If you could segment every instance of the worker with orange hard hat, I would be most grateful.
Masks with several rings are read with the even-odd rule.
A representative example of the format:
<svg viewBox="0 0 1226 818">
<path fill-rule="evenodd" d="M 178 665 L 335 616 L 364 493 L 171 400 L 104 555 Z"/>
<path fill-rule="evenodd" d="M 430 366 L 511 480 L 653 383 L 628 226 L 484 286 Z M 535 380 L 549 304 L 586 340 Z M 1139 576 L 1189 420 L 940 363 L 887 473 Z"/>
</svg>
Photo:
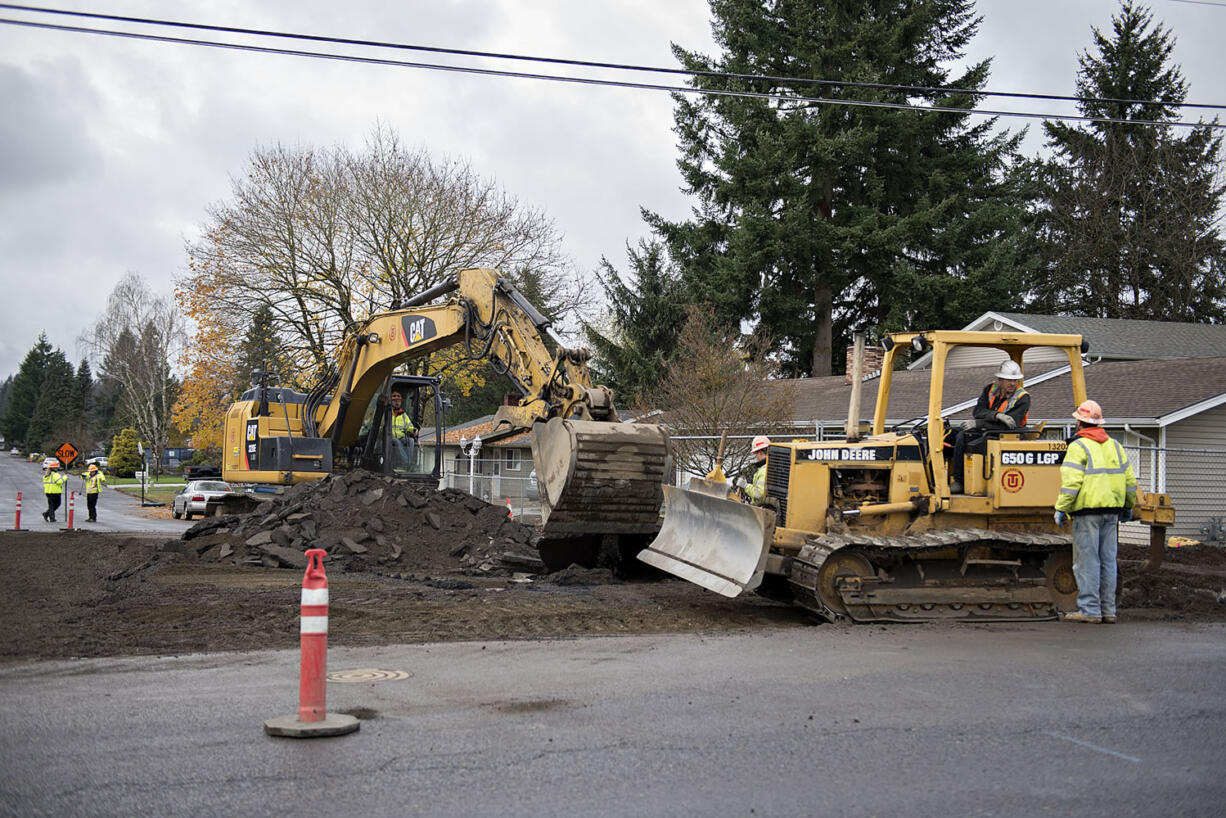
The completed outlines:
<svg viewBox="0 0 1226 818">
<path fill-rule="evenodd" d="M 44 492 L 47 502 L 47 509 L 42 516 L 45 521 L 55 523 L 56 519 L 55 515 L 61 503 L 64 488 L 67 483 L 67 477 L 59 471 L 59 462 L 52 462 L 45 468 L 42 480 Z"/>
<path fill-rule="evenodd" d="M 1078 589 L 1077 611 L 1065 615 L 1064 621 L 1087 623 L 1114 623 L 1116 619 L 1116 589 L 1118 534 L 1119 522 L 1131 519 L 1137 496 L 1137 482 L 1124 448 L 1101 428 L 1104 422 L 1102 408 L 1095 400 L 1085 400 L 1071 415 L 1078 422 L 1076 434 L 1069 442 L 1061 469 L 1061 486 L 1055 504 L 1054 521 L 1062 526 L 1071 515 L 1073 528 L 1073 567 Z"/>
</svg>

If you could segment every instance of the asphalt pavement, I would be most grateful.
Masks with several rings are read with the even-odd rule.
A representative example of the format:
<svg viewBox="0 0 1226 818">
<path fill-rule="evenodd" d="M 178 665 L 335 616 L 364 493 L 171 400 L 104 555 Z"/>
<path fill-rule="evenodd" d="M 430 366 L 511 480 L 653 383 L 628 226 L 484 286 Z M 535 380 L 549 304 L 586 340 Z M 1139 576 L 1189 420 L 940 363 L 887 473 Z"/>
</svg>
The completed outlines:
<svg viewBox="0 0 1226 818">
<path fill-rule="evenodd" d="M 332 650 L 328 710 L 360 716 L 361 731 L 341 738 L 303 740 L 265 737 L 262 721 L 296 712 L 297 650 L 153 658 L 43 662 L 0 667 L 0 812 L 7 815 L 200 815 L 527 816 L 575 815 L 1090 816 L 1221 815 L 1226 801 L 1226 698 L 1226 625 L 1123 621 L 1114 627 L 1047 623 L 983 626 L 824 626 L 798 631 L 422 645 Z M 296 615 L 296 593 L 287 589 L 287 617 Z"/>
<path fill-rule="evenodd" d="M 84 530 L 111 533 L 158 533 L 179 534 L 193 524 L 182 520 L 163 519 L 146 516 L 140 500 L 108 487 L 103 489 L 99 500 L 97 524 L 84 522 L 87 515 L 83 481 L 79 478 L 85 469 L 71 469 L 67 490 L 76 492 L 74 527 Z M 57 523 L 44 522 L 41 515 L 47 509 L 42 487 L 42 469 L 40 463 L 31 463 L 25 459 L 0 452 L 0 527 L 6 530 L 13 528 L 15 521 L 15 503 L 18 491 L 22 492 L 23 503 L 21 525 L 24 530 L 55 531 L 66 527 L 68 498 L 66 493 L 57 515 Z"/>
</svg>

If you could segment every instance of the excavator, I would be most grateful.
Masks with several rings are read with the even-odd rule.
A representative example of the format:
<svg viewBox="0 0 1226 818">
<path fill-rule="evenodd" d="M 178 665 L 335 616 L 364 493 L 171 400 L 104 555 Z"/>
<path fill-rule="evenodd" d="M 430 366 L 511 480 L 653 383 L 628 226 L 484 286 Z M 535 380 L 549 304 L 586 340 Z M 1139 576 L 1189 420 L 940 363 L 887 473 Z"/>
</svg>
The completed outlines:
<svg viewBox="0 0 1226 818">
<path fill-rule="evenodd" d="M 334 472 L 360 467 L 437 486 L 441 467 L 444 412 L 437 379 L 396 373 L 401 364 L 457 344 L 469 358 L 488 360 L 518 387 L 521 400 L 498 408 L 492 439 L 529 430 L 543 517 L 542 557 L 551 569 L 574 562 L 591 563 L 611 549 L 632 555 L 658 531 L 663 484 L 671 469 L 668 436 L 660 426 L 619 422 L 611 390 L 591 382 L 588 350 L 565 347 L 550 328 L 550 323 L 508 279 L 491 269 L 468 269 L 384 312 L 375 314 L 345 336 L 324 376 L 307 393 L 261 384 L 245 393 L 227 412 L 224 431 L 223 478 L 237 483 L 285 485 L 320 479 Z M 415 428 L 434 424 L 433 455 L 394 435 L 389 404 L 392 393 L 400 393 Z M 558 346 L 551 354 L 541 333 L 548 333 Z M 446 295 L 444 304 L 430 303 Z"/>
<path fill-rule="evenodd" d="M 884 355 L 871 429 L 861 435 L 862 337 L 856 339 L 846 440 L 774 442 L 768 450 L 764 508 L 737 501 L 720 474 L 691 480 L 688 488 L 665 486 L 664 519 L 659 535 L 638 557 L 642 561 L 731 598 L 756 589 L 784 594 L 815 617 L 826 621 L 907 622 L 940 620 L 1017 621 L 1049 619 L 1076 607 L 1077 584 L 1072 570 L 1071 523 L 1057 528 L 1052 515 L 1066 442 L 1041 438 L 1042 428 L 1023 427 L 988 434 L 985 453 L 966 456 L 962 493 L 952 493 L 946 451 L 951 429 L 942 415 L 944 377 L 950 354 L 961 347 L 976 355 L 1005 355 L 1020 366 L 1028 350 L 1040 358 L 1066 360 L 1073 391 L 1064 405 L 1071 409 L 1087 398 L 1081 355 L 1089 349 L 1080 335 L 935 331 L 889 334 L 883 340 Z M 927 414 L 886 428 L 895 358 L 903 349 L 932 353 Z M 1137 518 L 1150 524 L 1150 558 L 1142 570 L 1154 570 L 1161 563 L 1166 529 L 1175 521 L 1169 495 L 1138 492 Z"/>
</svg>

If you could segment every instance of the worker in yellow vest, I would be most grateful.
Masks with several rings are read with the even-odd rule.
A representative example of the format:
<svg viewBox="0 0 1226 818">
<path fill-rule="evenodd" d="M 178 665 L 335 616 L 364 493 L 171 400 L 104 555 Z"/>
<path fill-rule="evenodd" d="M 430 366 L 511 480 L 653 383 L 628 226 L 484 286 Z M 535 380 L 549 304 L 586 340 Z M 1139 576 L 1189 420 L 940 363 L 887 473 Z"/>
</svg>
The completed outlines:
<svg viewBox="0 0 1226 818">
<path fill-rule="evenodd" d="M 86 488 L 87 509 L 88 511 L 87 522 L 97 522 L 97 503 L 99 494 L 106 481 L 105 476 L 96 464 L 90 464 L 86 473 L 82 475 Z"/>
<path fill-rule="evenodd" d="M 43 487 L 47 502 L 47 509 L 42 515 L 44 520 L 52 523 L 56 522 L 55 514 L 61 503 L 62 497 L 67 481 L 67 476 L 60 472 L 58 463 L 52 463 L 45 469 L 43 477 Z"/>
<path fill-rule="evenodd" d="M 392 441 L 396 456 L 394 466 L 399 470 L 410 470 L 416 453 L 417 429 L 410 416 L 403 406 L 403 399 L 401 393 L 397 391 L 390 395 L 391 405 L 390 425 L 392 433 Z"/>
</svg>

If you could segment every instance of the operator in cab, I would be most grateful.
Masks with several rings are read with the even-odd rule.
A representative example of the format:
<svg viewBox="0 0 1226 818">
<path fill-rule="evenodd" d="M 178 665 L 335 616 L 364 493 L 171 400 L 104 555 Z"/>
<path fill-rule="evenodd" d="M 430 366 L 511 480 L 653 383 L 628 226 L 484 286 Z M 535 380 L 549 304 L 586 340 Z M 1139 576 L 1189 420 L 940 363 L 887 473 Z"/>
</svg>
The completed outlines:
<svg viewBox="0 0 1226 818">
<path fill-rule="evenodd" d="M 391 410 L 390 423 L 396 456 L 396 465 L 403 469 L 409 469 L 415 453 L 418 432 L 409 414 L 403 407 L 403 396 L 398 390 L 390 394 Z"/>
<path fill-rule="evenodd" d="M 770 445 L 769 437 L 758 435 L 753 438 L 751 445 L 751 452 L 756 460 L 752 468 L 752 475 L 743 489 L 747 498 L 753 505 L 762 505 L 766 497 L 766 477 L 767 451 Z"/>
<path fill-rule="evenodd" d="M 1031 402 L 1030 394 L 1021 386 L 1022 374 L 1020 366 L 1014 360 L 1006 360 L 996 373 L 994 381 L 985 386 L 972 413 L 973 422 L 969 427 L 959 430 L 954 439 L 952 461 L 950 465 L 951 482 L 950 489 L 952 494 L 963 493 L 964 471 L 964 458 L 967 453 L 985 453 L 988 432 L 1012 430 L 1026 425 Z"/>
</svg>

